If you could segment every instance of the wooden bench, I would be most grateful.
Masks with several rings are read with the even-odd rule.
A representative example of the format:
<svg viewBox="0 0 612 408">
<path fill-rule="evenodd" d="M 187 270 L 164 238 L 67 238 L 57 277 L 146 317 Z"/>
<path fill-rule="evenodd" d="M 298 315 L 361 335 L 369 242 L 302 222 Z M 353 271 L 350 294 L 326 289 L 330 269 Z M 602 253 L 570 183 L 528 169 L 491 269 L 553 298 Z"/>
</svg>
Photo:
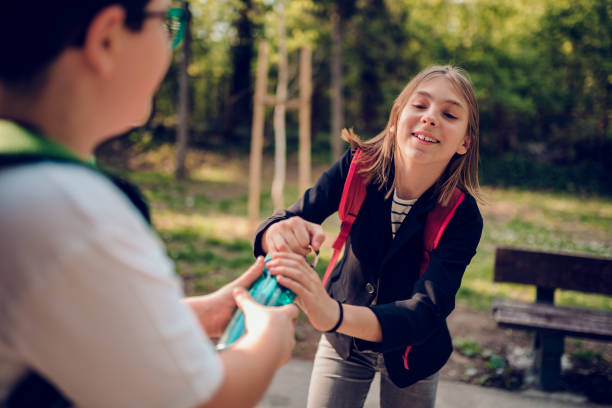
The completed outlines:
<svg viewBox="0 0 612 408">
<path fill-rule="evenodd" d="M 607 341 L 612 340 L 612 311 L 567 307 L 554 305 L 554 289 L 561 289 L 608 295 L 612 295 L 612 259 L 602 257 L 541 252 L 514 248 L 498 247 L 495 258 L 494 282 L 502 282 L 517 283 L 536 286 L 536 303 L 528 303 L 515 300 L 496 298 L 493 303 L 493 315 L 499 326 L 535 331 L 534 344 L 534 367 L 538 374 L 540 388 L 547 390 L 559 389 L 561 373 L 561 359 L 564 349 L 564 336 L 588 338 Z"/>
</svg>

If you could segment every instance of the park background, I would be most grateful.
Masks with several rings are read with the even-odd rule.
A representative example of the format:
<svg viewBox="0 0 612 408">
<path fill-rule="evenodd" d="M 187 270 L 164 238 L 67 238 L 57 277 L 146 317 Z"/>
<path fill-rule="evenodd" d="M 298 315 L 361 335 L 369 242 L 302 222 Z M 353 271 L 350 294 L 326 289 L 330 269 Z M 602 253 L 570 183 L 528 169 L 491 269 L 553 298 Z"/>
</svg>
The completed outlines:
<svg viewBox="0 0 612 408">
<path fill-rule="evenodd" d="M 332 162 L 339 152 L 333 146 L 339 135 L 332 127 L 349 126 L 366 139 L 384 129 L 394 99 L 413 75 L 430 64 L 452 64 L 466 69 L 474 84 L 480 107 L 480 176 L 486 202 L 481 205 L 485 226 L 479 250 L 467 270 L 457 299 L 463 330 L 455 339 L 457 351 L 465 358 L 455 368 L 457 379 L 488 385 L 520 387 L 507 369 L 512 346 L 529 348 L 529 334 L 509 333 L 478 326 L 478 322 L 489 318 L 494 295 L 533 301 L 534 288 L 491 282 L 495 249 L 498 245 L 612 256 L 612 132 L 610 125 L 612 98 L 612 3 L 608 0 L 286 0 L 284 9 L 290 72 L 289 97 L 298 96 L 299 49 L 312 48 L 312 183 Z M 154 103 L 154 111 L 147 125 L 102 145 L 97 152 L 101 162 L 115 168 L 141 187 L 152 206 L 154 227 L 166 245 L 188 294 L 207 294 L 240 274 L 253 260 L 247 213 L 249 158 L 258 43 L 265 40 L 271 46 L 268 93 L 274 93 L 279 55 L 278 24 L 279 0 L 192 0 L 188 5 L 192 16 L 188 49 L 179 48 Z M 580 367 L 584 376 L 595 371 L 612 377 L 610 344 L 566 339 L 566 348 L 573 367 Z M 260 219 L 273 212 L 270 188 L 273 176 L 274 134 L 272 123 L 273 109 L 268 107 L 265 114 L 264 151 Z M 298 113 L 287 112 L 287 178 L 283 193 L 286 206 L 299 198 L 297 175 Z M 178 93 L 182 70 L 187 76 L 188 146 L 185 157 L 177 159 Z M 558 290 L 556 303 L 612 310 L 612 298 Z M 298 323 L 296 357 L 311 358 L 317 337 L 301 315 Z M 341 51 L 341 81 L 342 103 L 339 117 L 332 118 L 332 90 L 339 78 L 333 74 L 334 49 Z M 334 215 L 323 225 L 328 235 L 318 270 L 323 272 L 331 254 L 330 246 L 340 225 Z M 187 50 L 188 63 L 181 64 Z"/>
</svg>

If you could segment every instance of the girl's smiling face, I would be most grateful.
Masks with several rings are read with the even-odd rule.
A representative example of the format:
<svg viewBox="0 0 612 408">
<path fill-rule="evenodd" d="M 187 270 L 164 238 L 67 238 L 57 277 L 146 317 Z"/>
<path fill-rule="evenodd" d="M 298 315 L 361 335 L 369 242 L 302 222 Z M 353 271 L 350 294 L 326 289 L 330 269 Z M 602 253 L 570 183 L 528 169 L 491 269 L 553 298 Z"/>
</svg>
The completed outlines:
<svg viewBox="0 0 612 408">
<path fill-rule="evenodd" d="M 466 135 L 469 115 L 469 108 L 465 101 L 455 89 L 449 80 L 443 77 L 435 77 L 420 84 L 413 93 L 400 113 L 396 127 L 390 129 L 396 133 L 397 142 L 396 152 L 402 160 L 410 161 L 421 164 L 437 164 L 445 166 L 456 153 L 461 155 L 466 153 L 469 142 Z"/>
</svg>

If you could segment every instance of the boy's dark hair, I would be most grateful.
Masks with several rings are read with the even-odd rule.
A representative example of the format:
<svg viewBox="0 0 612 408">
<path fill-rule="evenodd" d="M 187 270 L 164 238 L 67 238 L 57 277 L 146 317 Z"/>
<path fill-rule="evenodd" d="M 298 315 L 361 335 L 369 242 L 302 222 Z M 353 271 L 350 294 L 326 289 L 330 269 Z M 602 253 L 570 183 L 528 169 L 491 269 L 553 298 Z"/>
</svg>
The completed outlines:
<svg viewBox="0 0 612 408">
<path fill-rule="evenodd" d="M 0 24 L 0 82 L 15 84 L 26 82 L 42 72 L 67 47 L 79 47 L 83 45 L 88 27 L 96 14 L 105 7 L 114 4 L 122 6 L 126 12 L 126 27 L 138 31 L 142 26 L 144 9 L 150 0 L 13 0 L 1 2 L 0 9 L 2 20 Z"/>
</svg>

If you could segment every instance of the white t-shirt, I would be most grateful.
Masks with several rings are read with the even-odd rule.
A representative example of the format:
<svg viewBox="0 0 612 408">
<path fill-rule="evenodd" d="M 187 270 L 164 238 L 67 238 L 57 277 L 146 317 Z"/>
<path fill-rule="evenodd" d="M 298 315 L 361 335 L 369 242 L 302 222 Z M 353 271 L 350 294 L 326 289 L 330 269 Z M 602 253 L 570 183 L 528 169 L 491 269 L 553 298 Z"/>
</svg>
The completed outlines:
<svg viewBox="0 0 612 408">
<path fill-rule="evenodd" d="M 28 369 L 32 368 L 54 383 L 78 407 L 192 407 L 208 400 L 220 385 L 223 375 L 222 366 L 211 343 L 191 310 L 180 302 L 183 292 L 162 244 L 130 202 L 110 181 L 90 170 L 73 165 L 43 163 L 0 170 L 0 402 L 4 400 L 12 387 Z"/>
</svg>

